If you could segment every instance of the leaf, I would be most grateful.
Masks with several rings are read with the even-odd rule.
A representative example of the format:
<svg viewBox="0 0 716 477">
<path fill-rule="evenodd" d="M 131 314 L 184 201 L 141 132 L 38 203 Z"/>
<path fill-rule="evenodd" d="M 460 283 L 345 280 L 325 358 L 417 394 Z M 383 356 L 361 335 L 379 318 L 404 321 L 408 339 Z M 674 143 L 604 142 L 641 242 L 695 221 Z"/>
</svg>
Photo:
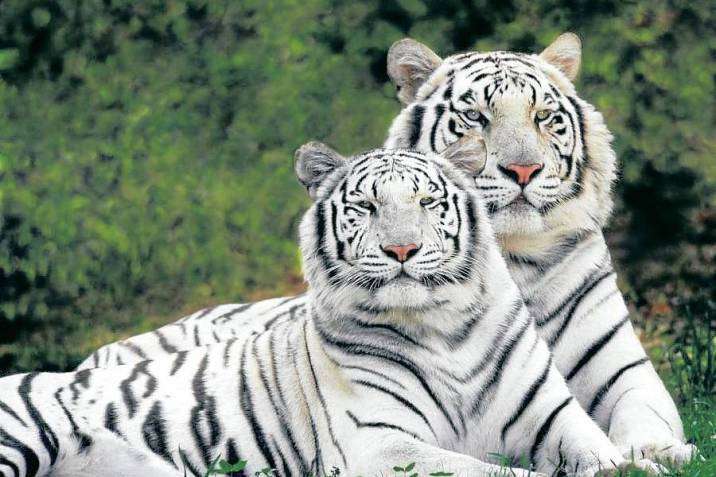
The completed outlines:
<svg viewBox="0 0 716 477">
<path fill-rule="evenodd" d="M 415 466 L 415 462 L 411 462 L 413 463 L 408 464 L 404 469 L 405 472 L 409 472 L 413 470 Z"/>
</svg>

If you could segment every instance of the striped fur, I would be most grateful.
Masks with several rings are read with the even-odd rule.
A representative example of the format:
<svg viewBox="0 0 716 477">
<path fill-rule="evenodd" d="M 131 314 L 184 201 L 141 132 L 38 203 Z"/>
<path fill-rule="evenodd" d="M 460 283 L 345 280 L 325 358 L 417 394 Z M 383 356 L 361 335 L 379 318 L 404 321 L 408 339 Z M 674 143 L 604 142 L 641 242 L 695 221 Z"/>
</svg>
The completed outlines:
<svg viewBox="0 0 716 477">
<path fill-rule="evenodd" d="M 260 327 L 238 328 L 228 341 L 168 355 L 172 358 L 62 374 L 35 373 L 2 378 L 0 398 L 0 475 L 8 476 L 109 472 L 113 475 L 202 475 L 218 455 L 247 459 L 251 473 L 268 465 L 282 475 L 324 474 L 335 465 L 350 475 L 375 475 L 398 463 L 413 462 L 421 473 L 447 468 L 459 475 L 494 475 L 500 468 L 487 462 L 492 452 L 528 460 L 540 472 L 552 472 L 560 462 L 569 474 L 591 476 L 600 469 L 625 463 L 621 455 L 570 394 L 511 279 L 472 181 L 440 157 L 404 151 L 373 150 L 322 172 L 314 204 L 304 216 L 300 231 L 304 271 L 310 288 L 305 298 L 269 305 L 287 312 Z M 415 254 L 402 263 L 385 251 L 388 244 L 416 243 Z M 208 312 L 201 318 L 221 321 L 232 316 Z M 145 454 L 128 461 L 119 458 L 131 449 Z M 300 299 L 306 305 L 302 313 L 290 311 Z M 145 352 L 133 344 L 126 348 L 140 357 Z M 158 339 L 164 349 L 172 347 L 166 336 Z M 526 471 L 512 469 L 513 475 L 527 475 Z M 155 464 L 148 455 L 165 467 L 146 468 Z M 316 160 L 304 149 L 308 161 Z"/>
<path fill-rule="evenodd" d="M 617 161 L 610 145 L 611 136 L 597 110 L 578 97 L 569 79 L 575 77 L 579 46 L 573 36 L 561 37 L 540 56 L 506 52 L 457 54 L 442 60 L 425 46 L 411 40 L 400 41 L 391 49 L 389 69 L 406 106 L 393 123 L 386 144 L 392 147 L 409 147 L 441 153 L 458 162 L 479 156 L 482 167 L 475 181 L 489 209 L 490 218 L 512 275 L 539 325 L 538 331 L 552 346 L 557 367 L 566 377 L 573 393 L 624 453 L 686 461 L 693 455 L 694 447 L 684 443 L 682 425 L 674 403 L 651 365 L 627 317 L 627 309 L 618 288 L 602 229 L 613 207 L 610 193 Z M 157 358 L 171 352 L 227 339 L 245 327 L 258 330 L 305 313 L 306 296 L 239 305 L 226 305 L 200 312 L 153 332 L 102 347 L 81 365 L 81 369 L 137 361 L 146 356 Z M 500 169 L 512 161 L 542 162 L 545 166 L 523 190 Z M 537 119 L 537 111 L 549 110 L 547 119 Z"/>
</svg>

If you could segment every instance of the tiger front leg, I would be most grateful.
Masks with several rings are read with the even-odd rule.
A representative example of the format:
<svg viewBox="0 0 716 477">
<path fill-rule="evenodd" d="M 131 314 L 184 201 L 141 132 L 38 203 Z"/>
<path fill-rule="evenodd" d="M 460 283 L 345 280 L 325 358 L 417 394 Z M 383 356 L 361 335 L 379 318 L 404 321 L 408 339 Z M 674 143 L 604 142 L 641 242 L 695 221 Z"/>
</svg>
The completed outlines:
<svg viewBox="0 0 716 477">
<path fill-rule="evenodd" d="M 547 475 L 524 469 L 494 465 L 466 455 L 440 448 L 399 432 L 372 433 L 362 432 L 353 442 L 351 447 L 354 451 L 349 461 L 349 475 L 361 475 L 367 477 L 392 474 L 395 466 L 409 467 L 408 474 L 428 475 L 440 471 L 451 473 L 457 477 L 545 477 Z"/>
<path fill-rule="evenodd" d="M 645 458 L 657 461 L 673 463 L 679 466 L 691 460 L 698 450 L 691 444 L 685 443 L 679 419 L 670 419 L 666 416 L 672 406 L 664 405 L 652 396 L 642 390 L 632 388 L 628 388 L 620 394 L 616 394 L 618 400 L 611 410 L 609 433 L 609 437 L 621 451 L 625 458 Z"/>
<path fill-rule="evenodd" d="M 625 459 L 619 450 L 590 418 L 573 398 L 567 398 L 548 415 L 538 430 L 537 437 L 530 451 L 532 461 L 536 463 L 538 470 L 551 473 L 561 469 L 568 475 L 578 477 L 591 477 L 597 475 L 619 474 L 619 470 L 634 467 L 644 470 L 653 475 L 657 475 L 663 472 L 663 468 L 650 460 L 642 458 Z"/>
</svg>

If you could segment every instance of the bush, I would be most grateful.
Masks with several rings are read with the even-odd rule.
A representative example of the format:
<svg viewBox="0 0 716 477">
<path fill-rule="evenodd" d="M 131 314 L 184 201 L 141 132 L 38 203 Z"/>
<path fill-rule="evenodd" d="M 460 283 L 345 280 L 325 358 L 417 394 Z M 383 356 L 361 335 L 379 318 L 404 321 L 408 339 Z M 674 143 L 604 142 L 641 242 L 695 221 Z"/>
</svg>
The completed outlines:
<svg viewBox="0 0 716 477">
<path fill-rule="evenodd" d="M 398 106 L 385 72 L 386 50 L 393 41 L 410 34 L 446 54 L 462 49 L 511 49 L 538 51 L 563 30 L 574 30 L 584 38 L 585 58 L 579 91 L 606 115 L 623 162 L 622 201 L 612 237 L 636 304 L 647 308 L 654 300 L 698 289 L 713 299 L 714 201 L 714 37 L 714 16 L 708 2 L 588 2 L 375 0 L 366 2 L 315 0 L 290 2 L 171 0 L 131 1 L 5 0 L 0 11 L 0 281 L 0 366 L 4 371 L 34 368 L 65 369 L 104 340 L 147 329 L 184 311 L 210 304 L 289 292 L 297 287 L 299 273 L 294 239 L 296 220 L 308 202 L 291 173 L 292 150 L 315 137 L 348 152 L 379 145 Z"/>
</svg>

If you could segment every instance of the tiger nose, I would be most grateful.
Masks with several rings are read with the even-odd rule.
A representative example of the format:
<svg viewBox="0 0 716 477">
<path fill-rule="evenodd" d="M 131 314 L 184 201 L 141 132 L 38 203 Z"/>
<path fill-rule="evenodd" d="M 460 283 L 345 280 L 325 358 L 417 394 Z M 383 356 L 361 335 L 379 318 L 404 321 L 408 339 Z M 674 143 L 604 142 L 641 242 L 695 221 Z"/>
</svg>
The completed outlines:
<svg viewBox="0 0 716 477">
<path fill-rule="evenodd" d="M 538 164 L 529 164 L 525 165 L 521 164 L 510 164 L 505 167 L 499 166 L 502 172 L 513 180 L 519 185 L 524 186 L 528 184 L 537 174 L 543 167 L 543 164 Z"/>
<path fill-rule="evenodd" d="M 417 253 L 420 247 L 413 243 L 403 245 L 389 245 L 381 247 L 385 254 L 401 263 L 404 263 Z"/>
</svg>

